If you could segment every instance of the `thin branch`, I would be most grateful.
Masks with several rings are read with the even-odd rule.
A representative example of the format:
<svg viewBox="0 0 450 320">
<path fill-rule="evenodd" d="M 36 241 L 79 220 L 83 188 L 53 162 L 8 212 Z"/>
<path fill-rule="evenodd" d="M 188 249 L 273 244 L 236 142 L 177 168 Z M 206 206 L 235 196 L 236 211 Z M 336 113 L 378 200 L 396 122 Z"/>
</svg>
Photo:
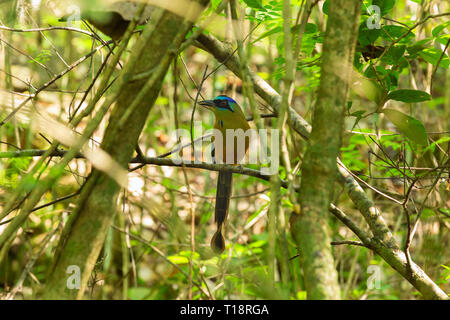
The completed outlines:
<svg viewBox="0 0 450 320">
<path fill-rule="evenodd" d="M 333 241 L 332 240 L 331 245 L 351 245 L 360 246 L 368 248 L 368 246 L 361 242 L 357 241 L 343 240 L 345 241 Z"/>
<path fill-rule="evenodd" d="M 177 160 L 155 157 L 134 157 L 129 164 L 152 165 L 180 167 L 194 168 L 215 171 L 221 171 L 219 170 L 229 171 L 233 173 L 255 177 L 266 181 L 270 181 L 270 176 L 262 173 L 261 171 L 241 166 L 221 164 L 217 164 L 184 160 Z M 0 158 L 8 158 L 43 156 L 48 150 L 30 150 L 13 151 L 5 152 L 0 152 Z M 49 154 L 50 157 L 63 157 L 68 151 L 58 149 Z M 281 185 L 283 188 L 287 188 L 287 181 L 281 179 Z M 82 154 L 78 153 L 74 158 L 85 158 Z M 294 190 L 299 190 L 296 186 Z M 136 170 L 134 167 L 132 171 Z"/>
<path fill-rule="evenodd" d="M 433 79 L 439 66 L 441 61 L 445 55 L 445 51 L 446 52 L 448 48 L 450 43 L 450 39 L 449 39 L 446 44 L 444 49 L 441 54 L 435 66 L 431 76 L 430 93 L 431 95 L 432 93 L 433 83 Z"/>
<path fill-rule="evenodd" d="M 105 45 L 100 45 L 89 53 L 79 59 L 73 63 L 67 68 L 63 71 L 56 75 L 50 80 L 42 86 L 32 95 L 31 95 L 26 99 L 9 114 L 0 122 L 0 128 L 8 121 L 27 103 L 38 95 L 42 91 L 54 83 L 59 79 L 75 68 L 91 56 L 100 50 Z M 108 43 L 112 43 L 112 40 L 108 42 Z"/>
<path fill-rule="evenodd" d="M 12 28 L 4 26 L 0 26 L 0 30 L 5 30 L 5 31 L 25 33 L 28 32 L 40 32 L 45 31 L 62 30 L 71 31 L 81 33 L 87 35 L 87 36 L 95 38 L 93 34 L 89 32 L 84 30 L 71 27 L 64 27 L 60 26 L 41 28 L 21 29 L 16 28 Z"/>
</svg>

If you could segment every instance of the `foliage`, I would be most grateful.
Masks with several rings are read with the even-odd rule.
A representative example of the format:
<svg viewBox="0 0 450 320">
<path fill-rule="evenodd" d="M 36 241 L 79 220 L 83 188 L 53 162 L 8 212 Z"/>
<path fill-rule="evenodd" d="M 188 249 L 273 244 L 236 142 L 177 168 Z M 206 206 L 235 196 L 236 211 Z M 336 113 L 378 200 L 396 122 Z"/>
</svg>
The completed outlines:
<svg viewBox="0 0 450 320">
<path fill-rule="evenodd" d="M 417 264 L 426 267 L 426 272 L 444 291 L 449 292 L 449 200 L 450 188 L 448 162 L 449 151 L 450 85 L 448 48 L 450 37 L 449 6 L 444 0 L 432 11 L 420 1 L 388 0 L 364 0 L 362 9 L 353 64 L 355 78 L 346 108 L 346 121 L 340 159 L 357 179 L 378 208 L 400 244 L 404 244 L 408 235 L 407 215 L 418 224 L 410 249 Z M 175 299 L 182 298 L 207 299 L 306 299 L 300 251 L 289 231 L 289 216 L 297 208 L 288 191 L 281 189 L 282 216 L 277 217 L 277 239 L 269 239 L 267 224 L 268 207 L 273 198 L 268 181 L 240 174 L 234 174 L 233 195 L 226 229 L 227 249 L 219 256 L 213 255 L 208 245 L 214 230 L 213 216 L 217 174 L 213 171 L 148 165 L 129 173 L 129 187 L 119 195 L 116 219 L 106 240 L 86 297 L 94 299 Z M 177 59 L 165 76 L 164 83 L 139 140 L 139 145 L 144 155 L 154 157 L 172 150 L 177 144 L 176 127 L 190 130 L 191 118 L 201 122 L 200 128 L 205 131 L 213 126 L 213 115 L 197 110 L 192 114 L 194 102 L 204 71 L 216 70 L 203 84 L 201 93 L 206 100 L 221 93 L 234 97 L 250 117 L 251 106 L 244 94 L 245 84 L 203 50 L 189 46 Z M 73 212 L 79 191 L 92 169 L 89 161 L 80 157 L 72 160 L 62 176 L 46 194 L 9 245 L 6 258 L 0 253 L 0 297 L 7 297 L 16 286 L 22 288 L 13 298 L 34 298 L 46 279 L 63 226 Z M 99 45 L 98 39 L 65 30 L 45 31 L 45 39 L 37 32 L 11 33 L 0 41 L 7 41 L 15 50 L 5 45 L 0 74 L 0 115 L 2 120 L 30 94 Z M 93 81 L 109 50 L 104 47 L 38 95 L 0 129 L 1 152 L 24 150 L 46 150 L 60 132 L 48 137 L 35 128 L 36 114 L 44 113 L 66 125 L 97 94 L 98 82 Z M 294 48 L 298 45 L 299 51 L 295 58 L 296 74 L 290 105 L 309 122 L 320 82 L 321 58 L 330 1 L 298 1 L 291 1 L 292 20 L 289 24 Z M 238 4 L 243 23 L 244 50 L 247 56 L 248 66 L 278 91 L 282 90 L 286 69 L 282 1 L 256 0 L 240 0 Z M 417 299 L 414 289 L 381 258 L 369 249 L 337 244 L 333 249 L 344 299 Z M 38 162 L 38 157 L 5 157 L 0 160 L 0 213 L 23 182 L 22 195 L 30 193 L 48 173 L 58 157 L 48 158 L 31 178 L 21 179 Z M 286 141 L 294 186 L 300 186 L 301 173 L 300 166 L 307 145 L 288 125 Z M 366 231 L 366 224 L 342 189 L 336 184 L 334 203 Z M 31 18 L 39 16 L 41 21 L 55 21 L 55 11 L 41 3 L 41 10 L 35 10 L 22 21 L 19 16 L 7 26 L 26 29 L 34 27 Z M 226 13 L 220 12 L 224 28 L 206 28 L 205 32 L 237 47 Z M 330 214 L 333 241 L 359 240 L 348 228 Z M 268 248 L 271 241 L 276 241 L 277 281 L 268 280 Z M 382 276 L 381 284 L 374 289 L 367 286 L 369 266 L 377 266 Z M 11 213 L 0 220 L 0 234 L 23 205 L 21 200 L 13 203 Z M 91 146 L 98 147 L 109 120 L 104 119 L 92 138 Z M 300 26 L 305 3 L 314 4 L 303 30 Z M 223 1 L 214 0 L 201 19 L 214 15 Z M 258 109 L 261 114 L 273 114 L 272 106 L 258 98 Z M 195 249 L 191 251 L 191 209 L 195 215 Z M 34 262 L 22 286 L 17 286 L 22 272 L 34 257 Z M 73 129 L 81 134 L 85 128 L 89 116 Z M 288 180 L 288 170 L 283 164 L 278 172 L 282 179 Z M 276 120 L 263 118 L 264 128 L 275 127 Z M 380 16 L 374 16 L 368 8 L 376 4 L 380 9 Z M 380 29 L 368 27 L 375 17 L 379 19 Z M 126 50 L 121 59 L 125 64 L 131 54 Z M 136 35 L 130 42 L 127 50 L 134 50 Z M 115 90 L 113 85 L 102 94 L 108 95 Z M 113 72 L 113 79 L 121 73 L 118 66 Z M 287 271 L 282 269 L 283 261 L 289 266 Z M 124 216 L 123 227 L 118 216 Z M 247 165 L 258 170 L 260 165 Z M 82 23 L 79 28 L 89 31 Z M 200 29 L 194 28 L 189 37 Z M 64 144 L 62 151 L 70 149 Z"/>
</svg>

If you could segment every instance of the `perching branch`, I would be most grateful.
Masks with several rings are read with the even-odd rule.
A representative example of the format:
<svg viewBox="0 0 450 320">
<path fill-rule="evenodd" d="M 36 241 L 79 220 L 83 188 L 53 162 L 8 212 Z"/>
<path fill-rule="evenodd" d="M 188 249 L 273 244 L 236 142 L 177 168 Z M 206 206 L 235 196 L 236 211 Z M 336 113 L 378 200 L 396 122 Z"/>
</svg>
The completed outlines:
<svg viewBox="0 0 450 320">
<path fill-rule="evenodd" d="M 143 165 L 154 165 L 165 166 L 193 168 L 215 171 L 228 171 L 239 174 L 250 176 L 267 181 L 270 181 L 270 175 L 264 175 L 261 171 L 241 166 L 200 162 L 194 162 L 185 160 L 183 161 L 178 161 L 161 157 L 140 157 L 138 156 L 131 159 L 129 163 L 132 164 L 139 164 L 139 168 Z M 30 150 L 11 151 L 5 152 L 0 152 L 0 158 L 10 158 L 28 157 L 43 156 L 48 150 L 44 150 L 28 149 Z M 55 157 L 62 157 L 69 151 L 61 150 L 55 150 L 48 156 Z M 281 179 L 281 185 L 283 188 L 287 188 L 287 181 Z M 79 153 L 73 158 L 84 158 L 83 154 Z M 134 171 L 136 169 L 131 167 L 130 171 Z"/>
</svg>

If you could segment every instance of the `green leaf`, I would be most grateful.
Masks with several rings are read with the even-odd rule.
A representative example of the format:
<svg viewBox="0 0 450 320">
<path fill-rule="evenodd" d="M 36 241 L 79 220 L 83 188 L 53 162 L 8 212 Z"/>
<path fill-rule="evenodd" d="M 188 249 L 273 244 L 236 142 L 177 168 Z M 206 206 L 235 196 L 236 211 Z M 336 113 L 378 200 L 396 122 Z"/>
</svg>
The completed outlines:
<svg viewBox="0 0 450 320">
<path fill-rule="evenodd" d="M 382 61 L 392 65 L 395 64 L 397 64 L 400 59 L 403 55 L 406 49 L 406 46 L 404 45 L 396 45 L 392 47 L 391 47 L 389 51 L 386 53 L 382 59 Z"/>
<path fill-rule="evenodd" d="M 326 0 L 323 5 L 322 8 L 323 13 L 327 15 L 328 15 L 329 4 L 329 0 Z"/>
<path fill-rule="evenodd" d="M 383 31 L 381 34 L 382 38 L 389 40 L 396 39 L 402 36 L 410 30 L 405 27 L 396 25 L 388 25 L 382 27 Z M 402 41 L 406 41 L 411 39 L 415 37 L 413 32 L 410 31 L 405 38 L 402 39 Z"/>
<path fill-rule="evenodd" d="M 366 111 L 364 110 L 360 110 L 356 111 L 350 114 L 350 116 L 358 117 L 362 117 Z"/>
<path fill-rule="evenodd" d="M 172 263 L 177 264 L 187 264 L 189 263 L 189 259 L 186 257 L 181 256 L 177 256 L 173 255 L 175 256 L 168 256 L 168 258 Z"/>
<path fill-rule="evenodd" d="M 422 211 L 421 215 L 421 219 L 428 220 L 430 218 L 435 216 L 435 212 L 432 209 L 426 208 L 425 207 Z"/>
<path fill-rule="evenodd" d="M 200 256 L 199 253 L 195 252 L 192 253 L 191 251 L 183 250 L 185 251 L 181 251 L 180 250 L 179 255 L 183 257 L 190 258 L 192 254 L 193 260 L 198 260 Z"/>
<path fill-rule="evenodd" d="M 408 46 L 407 50 L 409 54 L 413 55 L 421 51 L 427 47 L 428 46 L 429 46 L 432 40 L 432 38 L 427 38 L 418 41 L 412 45 L 410 46 Z"/>
<path fill-rule="evenodd" d="M 318 28 L 316 24 L 312 23 L 307 23 L 305 26 L 304 32 L 305 34 L 316 33 L 318 30 Z M 299 32 L 301 25 L 299 24 L 292 27 L 291 28 L 291 32 L 292 34 L 297 33 Z"/>
<path fill-rule="evenodd" d="M 381 15 L 382 16 L 388 13 L 394 6 L 396 1 L 394 0 L 373 0 L 372 4 L 380 7 Z"/>
<path fill-rule="evenodd" d="M 387 90 L 389 91 L 394 89 L 398 87 L 398 83 L 399 73 L 396 71 L 392 71 L 385 80 L 387 80 L 384 82 L 386 82 L 389 89 Z"/>
<path fill-rule="evenodd" d="M 434 66 L 436 66 L 439 61 L 439 66 L 444 67 L 442 68 L 448 69 L 450 65 L 450 61 L 448 57 L 444 54 L 443 56 L 442 53 L 443 52 L 439 50 L 434 48 L 427 48 L 419 52 L 419 55 L 426 61 Z M 442 59 L 441 58 L 442 55 Z"/>
<path fill-rule="evenodd" d="M 312 23 L 307 23 L 305 27 L 305 33 L 314 33 L 318 31 L 318 28 L 316 24 Z"/>
<path fill-rule="evenodd" d="M 248 246 L 248 247 L 253 249 L 254 248 L 258 248 L 263 246 L 267 244 L 267 240 L 256 240 L 258 241 L 251 242 Z"/>
<path fill-rule="evenodd" d="M 388 94 L 387 98 L 391 100 L 394 100 L 409 103 L 426 101 L 427 100 L 431 100 L 431 96 L 426 92 L 418 90 L 402 89 L 398 90 L 392 91 Z"/>
<path fill-rule="evenodd" d="M 369 79 L 363 75 L 359 74 L 358 72 L 354 72 L 352 78 L 352 85 L 351 87 L 354 92 L 360 96 L 374 102 L 379 106 L 384 104 L 385 100 L 385 93 L 382 87 L 378 83 L 374 81 Z"/>
<path fill-rule="evenodd" d="M 212 7 L 214 10 L 218 8 L 218 7 L 221 2 L 221 0 L 212 0 L 211 3 Z"/>
<path fill-rule="evenodd" d="M 415 143 L 419 145 L 426 146 L 428 145 L 428 137 L 425 128 L 422 123 L 418 120 L 399 111 L 392 109 L 385 109 L 382 111 L 386 116 L 397 128 L 402 134 Z"/>
<path fill-rule="evenodd" d="M 265 11 L 266 10 L 262 5 L 262 1 L 260 0 L 244 0 L 244 1 L 247 5 L 248 6 L 254 9 L 259 10 Z"/>
<path fill-rule="evenodd" d="M 371 44 L 375 42 L 378 38 L 382 32 L 382 30 L 380 29 L 369 29 L 366 24 L 366 20 L 361 23 L 359 27 L 358 40 L 361 46 L 366 46 Z"/>
<path fill-rule="evenodd" d="M 347 106 L 347 112 L 350 112 L 350 110 L 353 104 L 353 101 L 348 101 Z"/>
<path fill-rule="evenodd" d="M 350 116 L 356 117 L 356 118 L 351 130 L 352 130 L 356 127 L 359 122 L 363 117 L 364 113 L 365 115 L 365 110 L 360 110 L 356 111 L 350 114 Z"/>
<path fill-rule="evenodd" d="M 443 137 L 440 139 L 431 143 L 425 150 L 424 148 L 424 152 L 428 150 L 431 150 L 429 151 L 434 152 L 436 147 L 436 145 L 442 144 L 446 142 L 450 141 L 450 136 L 445 136 L 447 137 Z"/>
<path fill-rule="evenodd" d="M 450 34 L 443 34 L 441 35 L 435 39 L 435 41 L 445 46 L 446 46 L 448 41 L 449 41 L 450 37 Z"/>
<path fill-rule="evenodd" d="M 312 55 L 312 53 L 315 47 L 317 40 L 316 42 L 316 37 L 310 34 L 305 34 L 302 39 L 302 41 L 301 52 L 305 53 L 308 56 Z"/>
<path fill-rule="evenodd" d="M 283 30 L 282 26 L 277 26 L 272 29 L 267 31 L 264 33 L 259 37 L 252 42 L 255 43 L 271 35 L 281 32 Z"/>
<path fill-rule="evenodd" d="M 439 25 L 434 28 L 433 27 L 432 33 L 433 37 L 437 37 L 441 32 L 443 30 L 450 26 L 450 20 Z"/>
</svg>

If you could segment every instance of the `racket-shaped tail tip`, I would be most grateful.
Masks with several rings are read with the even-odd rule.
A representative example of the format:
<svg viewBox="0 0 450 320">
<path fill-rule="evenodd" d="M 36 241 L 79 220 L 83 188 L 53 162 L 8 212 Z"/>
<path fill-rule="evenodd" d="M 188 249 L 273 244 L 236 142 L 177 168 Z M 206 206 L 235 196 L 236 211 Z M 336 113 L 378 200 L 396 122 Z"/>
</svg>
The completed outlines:
<svg viewBox="0 0 450 320">
<path fill-rule="evenodd" d="M 217 254 L 218 254 L 222 253 L 225 249 L 225 243 L 224 238 L 222 235 L 221 229 L 218 229 L 211 240 L 211 247 L 213 251 Z"/>
</svg>

